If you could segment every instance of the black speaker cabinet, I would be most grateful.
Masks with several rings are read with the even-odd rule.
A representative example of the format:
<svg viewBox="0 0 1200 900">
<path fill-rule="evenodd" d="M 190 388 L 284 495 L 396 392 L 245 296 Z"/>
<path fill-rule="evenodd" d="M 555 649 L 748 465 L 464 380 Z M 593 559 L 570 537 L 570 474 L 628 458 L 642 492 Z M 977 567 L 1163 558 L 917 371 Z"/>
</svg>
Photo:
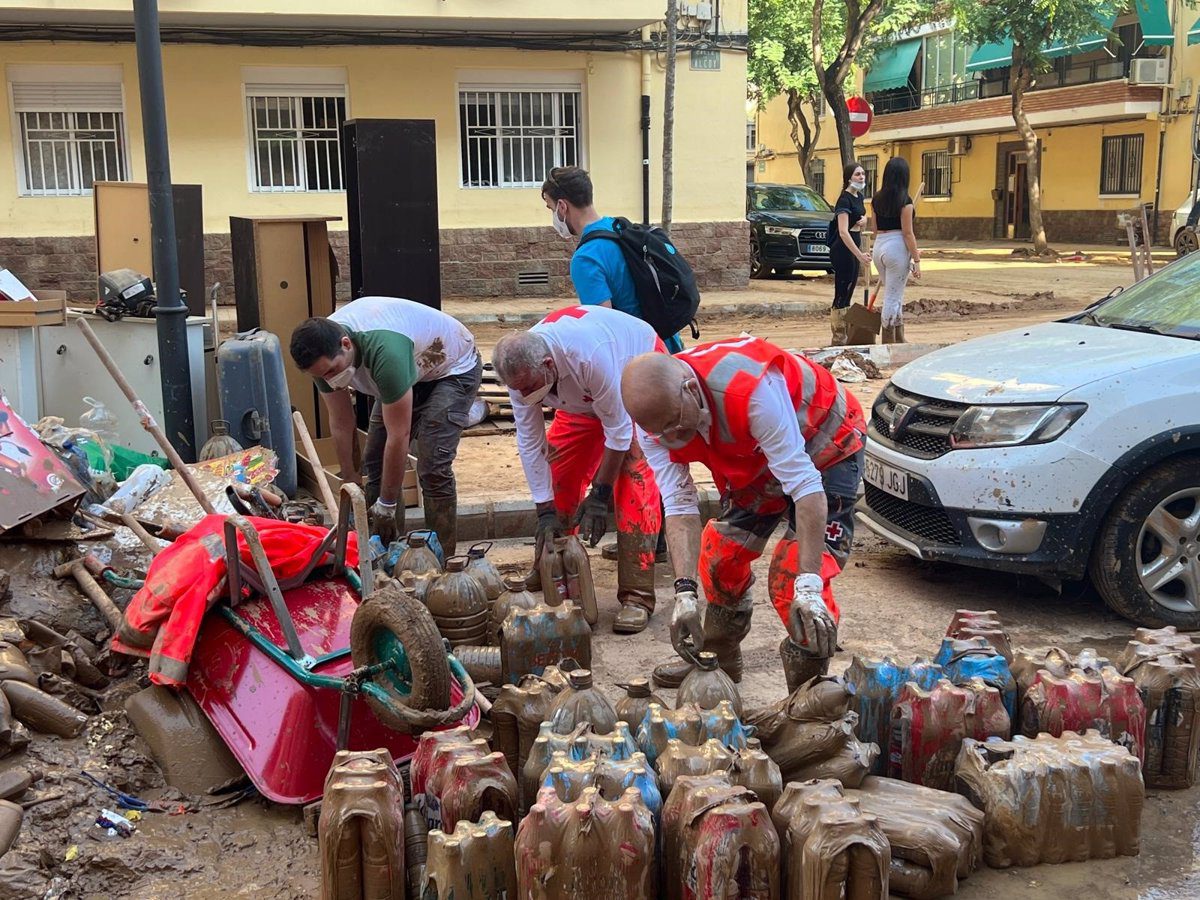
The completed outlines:
<svg viewBox="0 0 1200 900">
<path fill-rule="evenodd" d="M 440 251 L 437 196 L 436 143 L 433 120 L 354 119 L 344 123 L 343 144 L 348 216 L 351 296 L 392 296 L 410 299 L 440 309 Z"/>
</svg>

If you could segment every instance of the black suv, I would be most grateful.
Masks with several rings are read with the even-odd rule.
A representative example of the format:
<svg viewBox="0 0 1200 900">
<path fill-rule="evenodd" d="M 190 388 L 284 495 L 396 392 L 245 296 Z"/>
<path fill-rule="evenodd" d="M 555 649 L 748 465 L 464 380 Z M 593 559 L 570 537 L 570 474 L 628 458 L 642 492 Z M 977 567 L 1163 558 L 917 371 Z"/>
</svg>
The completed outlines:
<svg viewBox="0 0 1200 900">
<path fill-rule="evenodd" d="M 761 278 L 773 272 L 786 274 L 798 269 L 830 271 L 829 249 L 825 242 L 828 224 L 832 217 L 832 209 L 823 197 L 807 186 L 752 183 L 747 185 L 747 219 L 751 224 L 750 250 L 751 260 L 751 278 Z"/>
</svg>

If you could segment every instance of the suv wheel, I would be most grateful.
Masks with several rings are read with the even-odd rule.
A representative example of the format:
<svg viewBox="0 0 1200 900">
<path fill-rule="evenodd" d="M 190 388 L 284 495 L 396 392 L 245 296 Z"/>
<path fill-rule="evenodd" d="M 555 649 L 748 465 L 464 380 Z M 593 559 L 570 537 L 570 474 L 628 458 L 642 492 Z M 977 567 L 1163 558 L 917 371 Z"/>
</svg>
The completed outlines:
<svg viewBox="0 0 1200 900">
<path fill-rule="evenodd" d="M 750 278 L 757 279 L 762 278 L 769 274 L 770 270 L 764 267 L 762 253 L 760 245 L 757 239 L 752 238 L 750 242 Z"/>
<path fill-rule="evenodd" d="M 1174 625 L 1183 630 L 1200 629 L 1200 470 L 1194 457 L 1170 461 L 1142 475 L 1120 495 L 1102 523 L 1089 568 L 1092 580 L 1109 608 L 1140 625 L 1155 627 Z"/>
<path fill-rule="evenodd" d="M 1194 230 L 1184 227 L 1176 235 L 1174 241 L 1174 248 L 1177 256 L 1181 257 L 1197 250 L 1200 246 L 1200 240 Z"/>
</svg>

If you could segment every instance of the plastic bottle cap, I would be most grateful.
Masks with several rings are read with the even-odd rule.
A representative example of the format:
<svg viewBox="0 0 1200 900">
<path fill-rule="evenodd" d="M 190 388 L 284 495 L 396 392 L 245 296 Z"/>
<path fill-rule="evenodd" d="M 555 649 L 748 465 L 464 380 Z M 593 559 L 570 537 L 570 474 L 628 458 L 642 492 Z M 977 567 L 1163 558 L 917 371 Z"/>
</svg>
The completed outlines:
<svg viewBox="0 0 1200 900">
<path fill-rule="evenodd" d="M 414 534 L 409 537 L 409 548 L 419 548 L 427 546 L 427 539 L 423 536 Z"/>
<path fill-rule="evenodd" d="M 648 679 L 644 678 L 637 678 L 632 680 L 625 685 L 627 696 L 634 698 L 646 698 L 652 695 Z"/>
<path fill-rule="evenodd" d="M 581 668 L 571 671 L 568 675 L 568 682 L 571 688 L 578 690 L 592 687 L 593 681 L 591 670 Z"/>
<path fill-rule="evenodd" d="M 504 578 L 505 587 L 512 592 L 518 592 L 527 590 L 527 582 L 525 577 L 520 575 L 509 575 Z"/>
<path fill-rule="evenodd" d="M 446 560 L 446 570 L 448 573 L 452 573 L 464 571 L 466 566 L 466 560 L 462 557 L 452 557 Z"/>
<path fill-rule="evenodd" d="M 718 667 L 717 658 L 716 654 L 710 651 L 701 651 L 698 655 L 698 665 L 700 669 L 707 671 L 715 671 Z"/>
</svg>

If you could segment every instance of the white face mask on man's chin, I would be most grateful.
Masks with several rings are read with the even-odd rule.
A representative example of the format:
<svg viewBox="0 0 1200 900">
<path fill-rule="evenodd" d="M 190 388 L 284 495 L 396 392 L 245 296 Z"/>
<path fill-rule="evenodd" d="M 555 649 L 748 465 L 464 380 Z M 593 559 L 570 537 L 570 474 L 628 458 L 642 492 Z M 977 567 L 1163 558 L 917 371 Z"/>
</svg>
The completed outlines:
<svg viewBox="0 0 1200 900">
<path fill-rule="evenodd" d="M 324 380 L 329 387 L 335 390 L 342 390 L 350 387 L 351 382 L 356 372 L 356 367 L 352 365 L 347 367 L 340 372 L 333 375 L 326 376 Z"/>
<path fill-rule="evenodd" d="M 555 382 L 551 380 L 541 387 L 529 393 L 523 394 L 518 392 L 514 392 L 513 400 L 523 406 L 533 406 L 540 405 L 542 401 L 550 392 L 553 389 Z"/>
<path fill-rule="evenodd" d="M 558 235 L 564 239 L 569 239 L 572 235 L 569 226 L 559 214 L 556 206 L 551 210 L 552 214 L 552 226 Z"/>
</svg>

